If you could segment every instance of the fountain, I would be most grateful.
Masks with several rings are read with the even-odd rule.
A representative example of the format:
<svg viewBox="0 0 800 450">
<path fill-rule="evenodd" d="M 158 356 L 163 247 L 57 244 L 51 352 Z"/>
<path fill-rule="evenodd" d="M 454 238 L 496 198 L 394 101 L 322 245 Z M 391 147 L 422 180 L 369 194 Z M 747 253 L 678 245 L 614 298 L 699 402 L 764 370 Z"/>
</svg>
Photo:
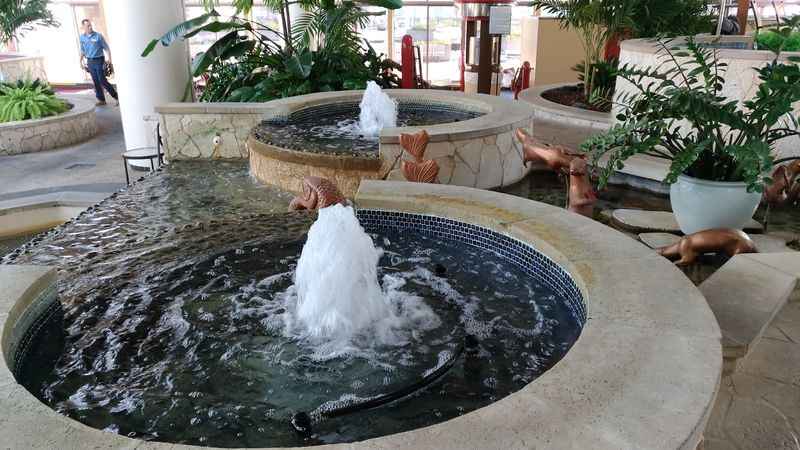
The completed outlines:
<svg viewBox="0 0 800 450">
<path fill-rule="evenodd" d="M 363 338 L 370 345 L 402 345 L 408 342 L 403 333 L 426 331 L 439 326 L 439 318 L 417 297 L 408 295 L 396 289 L 396 283 L 385 283 L 387 290 L 382 290 L 377 277 L 378 264 L 383 252 L 375 247 L 371 238 L 364 231 L 351 207 L 339 204 L 319 210 L 319 219 L 311 226 L 295 272 L 295 284 L 290 288 L 291 296 L 296 298 L 285 317 L 290 330 L 299 325 L 302 330 L 295 335 L 303 339 L 310 339 L 328 351 L 325 360 L 353 350 L 352 341 L 359 334 L 369 331 Z"/>
<path fill-rule="evenodd" d="M 485 188 L 493 188 L 514 183 L 522 179 L 528 170 L 523 166 L 521 145 L 513 139 L 513 128 L 530 128 L 533 112 L 529 105 L 494 97 L 433 90 L 381 90 L 377 84 L 370 83 L 365 91 L 332 92 L 313 94 L 269 102 L 258 107 L 264 120 L 251 131 L 247 144 L 252 173 L 260 182 L 298 193 L 304 188 L 299 181 L 308 176 L 323 177 L 335 182 L 347 198 L 354 197 L 361 179 L 376 179 L 405 180 L 405 172 L 402 166 L 400 136 L 425 130 L 430 137 L 430 158 L 439 169 L 437 178 L 440 183 Z"/>
<path fill-rule="evenodd" d="M 383 128 L 392 128 L 397 126 L 398 110 L 397 102 L 387 95 L 374 81 L 369 81 L 360 104 L 359 125 L 359 131 L 365 135 L 370 136 L 378 136 Z"/>
</svg>

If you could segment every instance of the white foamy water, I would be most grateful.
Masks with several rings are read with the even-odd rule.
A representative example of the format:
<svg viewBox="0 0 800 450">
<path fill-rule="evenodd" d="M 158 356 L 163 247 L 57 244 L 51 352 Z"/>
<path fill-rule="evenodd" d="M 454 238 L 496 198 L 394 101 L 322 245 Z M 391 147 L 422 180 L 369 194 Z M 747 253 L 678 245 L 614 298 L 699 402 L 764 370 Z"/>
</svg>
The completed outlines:
<svg viewBox="0 0 800 450">
<path fill-rule="evenodd" d="M 362 134 L 369 136 L 377 136 L 384 127 L 397 127 L 398 107 L 396 102 L 385 93 L 382 90 L 375 82 L 369 81 L 360 105 L 359 127 Z"/>
<path fill-rule="evenodd" d="M 405 280 L 385 275 L 383 289 L 378 282 L 377 269 L 382 250 L 377 249 L 358 221 L 352 208 L 348 206 L 336 205 L 320 210 L 318 219 L 310 229 L 295 272 L 294 285 L 283 294 L 287 312 L 283 317 L 287 331 L 290 335 L 315 342 L 318 346 L 317 357 L 323 359 L 334 357 L 347 353 L 365 353 L 375 345 L 405 345 L 413 336 L 415 331 L 432 329 L 440 325 L 440 320 L 432 310 L 418 297 L 400 290 L 405 284 Z"/>
</svg>

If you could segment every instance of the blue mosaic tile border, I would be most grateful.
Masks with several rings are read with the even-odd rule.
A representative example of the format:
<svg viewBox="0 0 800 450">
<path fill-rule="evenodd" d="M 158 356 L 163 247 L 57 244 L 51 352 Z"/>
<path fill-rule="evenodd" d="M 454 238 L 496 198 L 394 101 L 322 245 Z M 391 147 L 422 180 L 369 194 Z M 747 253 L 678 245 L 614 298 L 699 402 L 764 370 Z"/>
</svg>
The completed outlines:
<svg viewBox="0 0 800 450">
<path fill-rule="evenodd" d="M 586 321 L 586 306 L 581 292 L 570 274 L 558 264 L 528 244 L 509 236 L 504 235 L 483 227 L 436 216 L 400 212 L 365 209 L 357 209 L 357 216 L 364 229 L 370 233 L 408 229 L 480 248 L 492 252 L 513 263 L 528 275 L 538 279 L 563 297 L 567 302 L 575 318 L 582 327 Z"/>
<path fill-rule="evenodd" d="M 43 329 L 63 320 L 64 314 L 62 306 L 57 297 L 58 295 L 56 285 L 54 284 L 40 295 L 23 314 L 16 322 L 18 323 L 25 323 L 29 314 L 36 317 L 25 330 L 12 352 L 12 365 L 11 370 L 16 380 L 19 380 L 23 362 L 26 360 L 31 350 L 31 346 L 36 338 Z"/>
</svg>

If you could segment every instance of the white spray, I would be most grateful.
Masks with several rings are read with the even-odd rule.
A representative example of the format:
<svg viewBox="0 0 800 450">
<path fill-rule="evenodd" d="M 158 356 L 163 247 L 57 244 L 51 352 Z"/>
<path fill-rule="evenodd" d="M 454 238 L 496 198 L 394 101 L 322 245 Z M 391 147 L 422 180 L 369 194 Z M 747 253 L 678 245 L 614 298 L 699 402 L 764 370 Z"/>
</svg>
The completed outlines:
<svg viewBox="0 0 800 450">
<path fill-rule="evenodd" d="M 382 90 L 375 82 L 369 81 L 360 105 L 359 127 L 362 134 L 370 136 L 378 136 L 382 128 L 397 127 L 398 106 L 396 102 L 385 93 Z"/>
<path fill-rule="evenodd" d="M 384 276 L 384 289 L 378 284 L 377 269 L 382 250 L 377 249 L 358 221 L 352 208 L 341 205 L 334 205 L 320 210 L 318 219 L 310 229 L 295 272 L 295 283 L 285 294 L 287 313 L 283 315 L 287 332 L 291 335 L 315 342 L 317 358 L 326 359 L 348 353 L 359 353 L 374 345 L 405 345 L 415 330 L 430 330 L 440 325 L 440 320 L 421 298 L 401 291 L 405 280 Z"/>
</svg>

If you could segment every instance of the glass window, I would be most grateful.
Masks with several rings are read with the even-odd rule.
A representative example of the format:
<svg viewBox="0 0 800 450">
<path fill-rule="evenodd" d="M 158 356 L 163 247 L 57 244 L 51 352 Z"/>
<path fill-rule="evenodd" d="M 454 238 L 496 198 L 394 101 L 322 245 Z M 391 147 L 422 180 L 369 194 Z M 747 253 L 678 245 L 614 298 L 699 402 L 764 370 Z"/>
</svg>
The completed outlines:
<svg viewBox="0 0 800 450">
<path fill-rule="evenodd" d="M 362 37 L 367 41 L 378 54 L 389 55 L 388 34 L 389 13 L 386 9 L 377 7 L 363 7 L 366 11 L 383 14 L 371 16 L 368 24 L 361 32 Z"/>
</svg>

